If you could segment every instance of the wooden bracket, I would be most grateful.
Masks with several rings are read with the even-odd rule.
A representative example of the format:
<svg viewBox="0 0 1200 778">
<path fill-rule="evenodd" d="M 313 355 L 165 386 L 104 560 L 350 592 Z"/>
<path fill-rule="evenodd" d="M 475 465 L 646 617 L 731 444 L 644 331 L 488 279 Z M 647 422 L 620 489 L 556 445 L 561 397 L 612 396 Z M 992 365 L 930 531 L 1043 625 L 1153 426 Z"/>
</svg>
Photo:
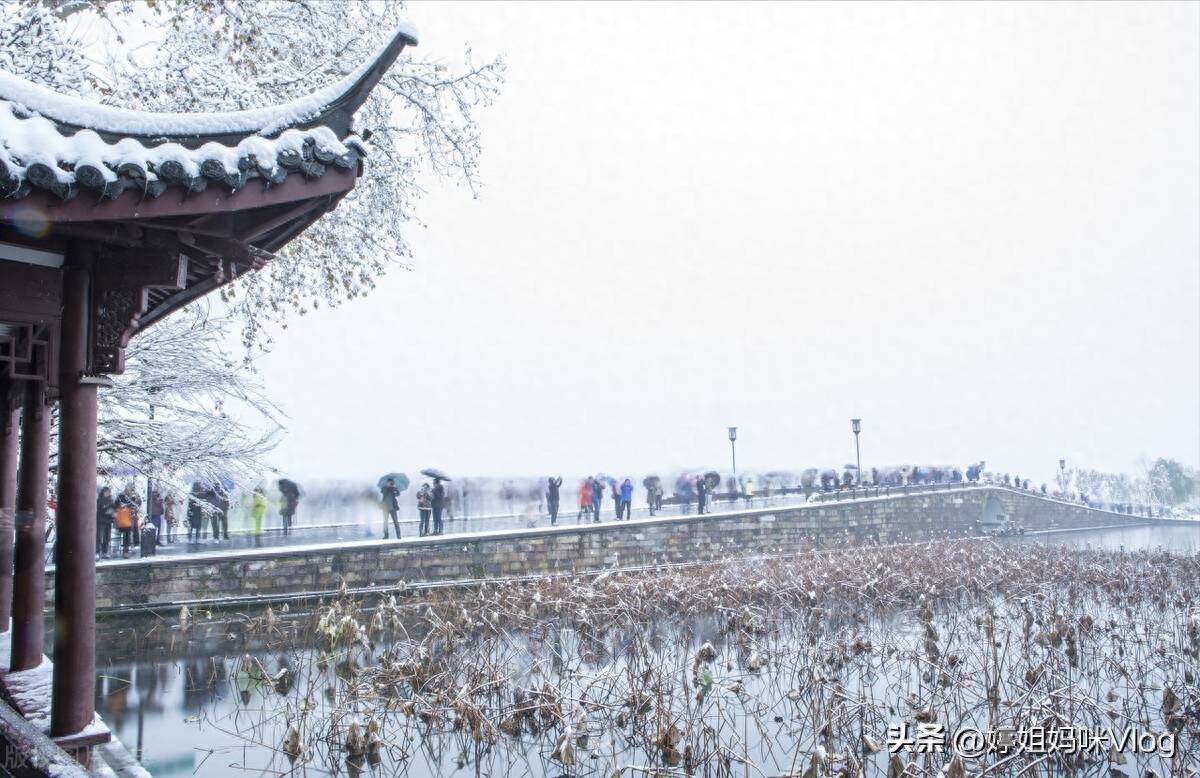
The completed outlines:
<svg viewBox="0 0 1200 778">
<path fill-rule="evenodd" d="M 91 352 L 88 360 L 89 372 L 96 374 L 121 374 L 124 369 L 125 349 L 149 303 L 148 296 L 151 289 L 183 290 L 187 284 L 187 259 L 179 250 L 178 241 L 170 241 L 168 245 L 125 249 L 105 245 L 100 247 L 93 270 L 91 298 Z"/>
</svg>

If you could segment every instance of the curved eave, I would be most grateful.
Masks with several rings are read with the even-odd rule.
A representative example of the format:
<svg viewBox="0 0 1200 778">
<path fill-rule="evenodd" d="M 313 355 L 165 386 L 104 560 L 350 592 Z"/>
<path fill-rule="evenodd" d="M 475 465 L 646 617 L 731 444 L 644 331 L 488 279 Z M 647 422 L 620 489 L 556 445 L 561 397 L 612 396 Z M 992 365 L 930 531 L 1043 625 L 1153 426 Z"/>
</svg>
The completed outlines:
<svg viewBox="0 0 1200 778">
<path fill-rule="evenodd" d="M 146 329 L 177 310 L 235 280 L 234 268 L 237 263 L 219 251 L 209 251 L 200 246 L 194 245 L 184 248 L 184 253 L 195 259 L 204 258 L 202 265 L 189 261 L 189 275 L 185 288 L 177 291 L 154 290 L 149 294 L 147 312 L 138 319 L 135 333 Z M 293 211 L 243 243 L 247 250 L 268 256 L 281 248 L 338 205 L 349 190 L 336 190 L 322 196 L 311 198 L 303 210 Z M 256 224 L 254 230 L 260 229 L 263 225 Z M 250 269 L 241 267 L 243 273 Z"/>
<path fill-rule="evenodd" d="M 290 175 L 278 185 L 271 186 L 255 183 L 232 192 L 217 186 L 195 194 L 183 189 L 168 189 L 158 198 L 149 198 L 134 190 L 127 190 L 116 198 L 100 200 L 93 197 L 78 197 L 65 201 L 49 193 L 39 191 L 17 200 L 0 200 L 0 222 L 19 223 L 33 219 L 40 223 L 69 223 L 131 221 L 200 214 L 230 212 L 307 199 L 352 190 L 360 171 L 357 165 L 350 169 L 332 169 L 317 179 L 308 179 L 301 175 Z"/>
<path fill-rule="evenodd" d="M 0 99 L 8 100 L 52 121 L 63 135 L 71 135 L 83 129 L 93 130 L 109 144 L 129 137 L 149 146 L 172 142 L 194 149 L 211 142 L 232 146 L 248 135 L 272 136 L 291 128 L 302 129 L 327 126 L 341 138 L 349 134 L 353 115 L 406 46 L 417 44 L 415 28 L 402 24 L 375 54 L 346 77 L 315 92 L 280 105 L 247 110 L 215 113 L 157 113 L 101 105 L 79 98 L 61 94 L 0 69 Z"/>
</svg>

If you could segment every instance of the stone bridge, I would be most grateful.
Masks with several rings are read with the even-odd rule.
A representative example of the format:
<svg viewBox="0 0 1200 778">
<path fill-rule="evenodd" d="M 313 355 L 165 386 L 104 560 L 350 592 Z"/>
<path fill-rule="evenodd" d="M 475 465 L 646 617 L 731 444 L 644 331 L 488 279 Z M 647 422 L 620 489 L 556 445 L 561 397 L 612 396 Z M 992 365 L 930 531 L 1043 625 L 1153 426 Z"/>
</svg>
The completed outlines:
<svg viewBox="0 0 1200 778">
<path fill-rule="evenodd" d="M 1110 512 L 1003 487 L 987 485 L 855 499 L 694 515 L 647 518 L 625 522 L 519 529 L 386 541 L 375 540 L 175 557 L 121 560 L 98 565 L 96 595 L 100 611 L 124 610 L 131 607 L 229 606 L 264 600 L 313 598 L 329 594 L 344 586 L 352 590 L 381 590 L 404 585 L 682 564 L 741 556 L 782 555 L 804 550 L 857 544 L 909 542 L 937 538 L 979 536 L 1009 519 L 1027 531 L 1080 529 L 1156 523 L 1167 521 Z M 53 603 L 54 569 L 47 572 L 47 604 Z"/>
</svg>

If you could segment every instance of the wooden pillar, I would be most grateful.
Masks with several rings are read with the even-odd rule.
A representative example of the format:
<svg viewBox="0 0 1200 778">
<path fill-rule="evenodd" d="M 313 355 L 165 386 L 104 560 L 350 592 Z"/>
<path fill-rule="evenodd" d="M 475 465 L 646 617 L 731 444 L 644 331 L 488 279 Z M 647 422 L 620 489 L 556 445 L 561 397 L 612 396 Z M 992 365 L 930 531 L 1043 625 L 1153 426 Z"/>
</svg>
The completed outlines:
<svg viewBox="0 0 1200 778">
<path fill-rule="evenodd" d="M 18 451 L 19 408 L 9 406 L 9 385 L 0 384 L 0 632 L 8 631 L 12 610 L 15 517 Z"/>
<path fill-rule="evenodd" d="M 21 427 L 21 457 L 17 493 L 12 616 L 13 620 L 10 669 L 14 671 L 33 669 L 41 663 L 44 653 L 44 630 L 43 611 L 45 595 L 45 519 L 47 511 L 49 452 L 50 408 L 46 400 L 44 384 L 26 381 Z"/>
<path fill-rule="evenodd" d="M 81 382 L 88 365 L 92 256 L 89 246 L 77 242 L 70 245 L 63 270 L 63 303 L 60 362 L 60 419 L 55 598 L 55 620 L 54 661 L 50 736 L 74 735 L 93 723 L 94 716 L 95 638 L 96 437 L 97 405 L 96 385 Z"/>
</svg>

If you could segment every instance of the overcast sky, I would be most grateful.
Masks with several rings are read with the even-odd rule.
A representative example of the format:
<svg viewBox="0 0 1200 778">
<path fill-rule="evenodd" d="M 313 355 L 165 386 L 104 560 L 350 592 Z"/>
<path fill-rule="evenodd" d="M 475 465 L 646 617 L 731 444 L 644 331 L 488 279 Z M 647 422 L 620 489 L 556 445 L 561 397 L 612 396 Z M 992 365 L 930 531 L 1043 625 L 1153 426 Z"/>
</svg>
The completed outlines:
<svg viewBox="0 0 1200 778">
<path fill-rule="evenodd" d="M 1141 457 L 1169 456 L 1200 465 L 1200 4 L 1172 4 L 434 4 L 411 4 L 423 54 L 458 63 L 468 42 L 480 59 L 503 53 L 509 75 L 498 103 L 482 115 L 484 188 L 477 200 L 460 188 L 432 184 L 421 210 L 427 227 L 414 230 L 415 269 L 390 273 L 371 297 L 295 321 L 260 364 L 271 393 L 289 415 L 289 432 L 274 458 L 283 471 L 303 478 L 365 476 L 432 465 L 461 474 L 639 473 L 676 467 L 729 466 L 726 425 L 739 425 L 738 468 L 797 468 L 853 462 L 852 416 L 863 417 L 863 467 L 888 463 L 961 463 L 984 458 L 993 467 L 1048 481 L 1061 455 L 1073 466 L 1135 471 Z"/>
</svg>

